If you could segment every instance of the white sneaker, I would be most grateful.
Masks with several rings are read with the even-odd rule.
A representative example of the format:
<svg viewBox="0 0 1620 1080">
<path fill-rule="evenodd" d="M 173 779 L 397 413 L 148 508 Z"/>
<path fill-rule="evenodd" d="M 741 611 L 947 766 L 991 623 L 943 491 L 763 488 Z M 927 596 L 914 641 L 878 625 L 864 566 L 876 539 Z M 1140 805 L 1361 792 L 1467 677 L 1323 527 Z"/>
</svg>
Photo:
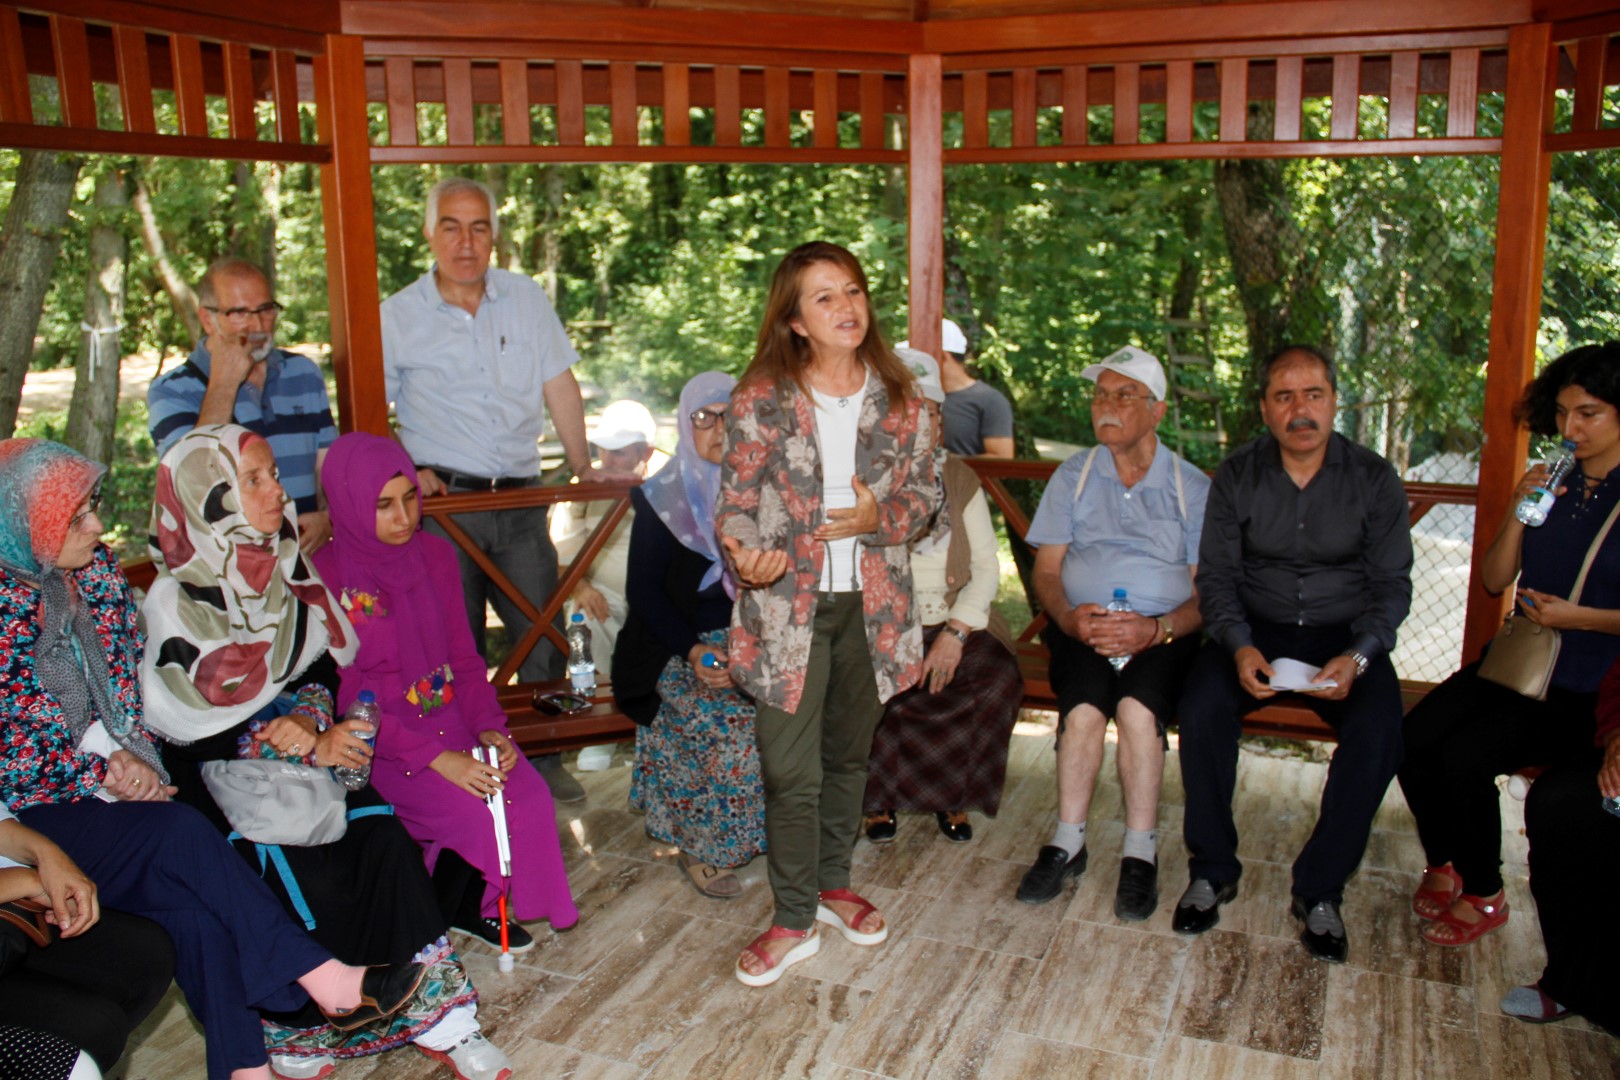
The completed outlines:
<svg viewBox="0 0 1620 1080">
<path fill-rule="evenodd" d="M 335 1058 L 330 1055 L 293 1055 L 271 1054 L 269 1058 L 269 1066 L 272 1073 L 282 1080 L 320 1080 L 335 1071 Z"/>
<path fill-rule="evenodd" d="M 429 1056 L 450 1066 L 461 1080 L 508 1080 L 513 1074 L 511 1062 L 505 1053 L 486 1039 L 481 1032 L 473 1032 L 447 1051 L 432 1050 L 417 1044 L 418 1049 Z"/>
</svg>

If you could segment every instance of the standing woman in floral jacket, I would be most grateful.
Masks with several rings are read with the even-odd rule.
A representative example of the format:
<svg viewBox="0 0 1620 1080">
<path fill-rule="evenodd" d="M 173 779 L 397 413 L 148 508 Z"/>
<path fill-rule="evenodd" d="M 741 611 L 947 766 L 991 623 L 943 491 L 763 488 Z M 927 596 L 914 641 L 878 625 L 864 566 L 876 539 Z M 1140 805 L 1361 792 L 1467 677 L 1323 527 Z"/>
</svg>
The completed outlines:
<svg viewBox="0 0 1620 1080">
<path fill-rule="evenodd" d="M 740 584 L 729 638 L 732 679 L 757 700 L 756 732 L 765 787 L 769 879 L 775 896 L 774 924 L 741 954 L 734 971 L 747 986 L 766 986 L 819 949 L 816 922 L 828 923 L 855 945 L 876 945 L 887 937 L 887 926 L 875 907 L 848 889 L 872 735 L 886 701 L 918 679 L 924 649 L 912 598 L 908 542 L 925 529 L 940 500 L 930 422 L 911 376 L 884 340 L 868 304 L 867 278 L 852 253 L 831 243 L 811 242 L 792 250 L 775 271 L 754 357 L 735 392 L 728 414 L 717 527 Z"/>
</svg>

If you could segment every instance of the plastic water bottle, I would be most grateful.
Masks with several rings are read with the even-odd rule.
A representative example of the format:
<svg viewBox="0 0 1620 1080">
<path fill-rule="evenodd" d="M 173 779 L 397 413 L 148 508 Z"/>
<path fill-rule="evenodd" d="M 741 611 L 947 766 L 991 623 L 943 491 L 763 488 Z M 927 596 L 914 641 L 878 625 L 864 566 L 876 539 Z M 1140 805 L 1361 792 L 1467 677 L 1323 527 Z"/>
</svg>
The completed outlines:
<svg viewBox="0 0 1620 1080">
<path fill-rule="evenodd" d="M 576 612 L 571 618 L 567 628 L 567 638 L 569 646 L 568 671 L 573 691 L 582 693 L 595 690 L 597 685 L 595 665 L 591 650 L 591 633 L 582 613 Z"/>
<path fill-rule="evenodd" d="M 1562 442 L 1562 453 L 1548 464 L 1548 476 L 1543 485 L 1534 489 L 1521 500 L 1515 510 L 1516 519 L 1529 527 L 1538 527 L 1544 524 L 1556 499 L 1556 490 L 1575 465 L 1576 444 L 1567 439 Z"/>
<path fill-rule="evenodd" d="M 1106 608 L 1107 612 L 1129 612 L 1134 611 L 1128 600 L 1127 590 L 1117 587 L 1113 592 L 1113 598 Z M 1109 662 L 1116 672 L 1121 671 L 1131 659 L 1131 655 L 1110 657 Z"/>
<path fill-rule="evenodd" d="M 361 690 L 344 715 L 344 720 L 360 720 L 370 725 L 369 733 L 354 733 L 374 749 L 380 714 L 374 694 L 371 690 Z M 370 759 L 360 767 L 336 766 L 333 770 L 335 776 L 348 790 L 357 791 L 367 785 L 371 771 Z"/>
</svg>

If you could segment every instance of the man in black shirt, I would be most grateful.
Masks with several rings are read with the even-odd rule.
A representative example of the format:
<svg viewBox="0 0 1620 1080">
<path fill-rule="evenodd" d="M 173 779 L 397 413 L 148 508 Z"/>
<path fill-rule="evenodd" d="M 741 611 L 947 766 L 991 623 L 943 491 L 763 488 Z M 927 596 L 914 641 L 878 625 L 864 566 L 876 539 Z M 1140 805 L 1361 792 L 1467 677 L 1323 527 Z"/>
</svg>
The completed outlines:
<svg viewBox="0 0 1620 1080">
<path fill-rule="evenodd" d="M 1289 346 L 1266 361 L 1260 371 L 1262 417 L 1269 431 L 1223 461 L 1213 479 L 1200 546 L 1198 591 L 1209 640 L 1193 664 L 1180 705 L 1180 758 L 1185 790 L 1184 836 L 1190 855 L 1190 885 L 1176 907 L 1172 926 L 1181 933 L 1201 933 L 1219 922 L 1219 905 L 1233 898 L 1241 871 L 1231 808 L 1242 716 L 1279 692 L 1270 686 L 1274 661 L 1285 656 L 1322 669 L 1317 680 L 1334 686 L 1295 696 L 1335 727 L 1340 741 L 1329 769 L 1315 830 L 1293 865 L 1293 913 L 1306 923 L 1301 940 L 1314 957 L 1343 962 L 1349 949 L 1340 913 L 1344 884 L 1361 859 L 1374 815 L 1401 760 L 1402 697 L 1389 654 L 1410 605 L 1412 553 L 1405 490 L 1391 466 L 1375 453 L 1334 433 L 1335 379 L 1331 362 L 1311 347 Z"/>
</svg>

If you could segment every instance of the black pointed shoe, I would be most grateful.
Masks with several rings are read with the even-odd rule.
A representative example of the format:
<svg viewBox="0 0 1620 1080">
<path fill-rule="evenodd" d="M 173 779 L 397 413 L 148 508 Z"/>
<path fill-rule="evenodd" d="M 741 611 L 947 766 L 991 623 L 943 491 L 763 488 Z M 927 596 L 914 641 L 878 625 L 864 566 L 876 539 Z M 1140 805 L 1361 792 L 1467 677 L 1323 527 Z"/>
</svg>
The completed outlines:
<svg viewBox="0 0 1620 1080">
<path fill-rule="evenodd" d="M 1291 913 L 1305 924 L 1300 939 L 1307 952 L 1315 958 L 1331 963 L 1345 963 L 1348 953 L 1348 942 L 1338 902 L 1325 900 L 1310 906 L 1303 897 L 1293 895 L 1291 905 Z"/>
<path fill-rule="evenodd" d="M 1219 907 L 1235 898 L 1237 891 L 1237 882 L 1215 884 L 1206 879 L 1198 878 L 1192 881 L 1178 902 L 1173 915 L 1172 927 L 1175 932 L 1192 935 L 1201 934 L 1219 924 Z"/>
<path fill-rule="evenodd" d="M 1046 845 L 1039 850 L 1035 864 L 1024 874 L 1016 893 L 1016 900 L 1030 904 L 1043 904 L 1055 898 L 1062 892 L 1064 881 L 1072 877 L 1078 877 L 1084 872 L 1089 856 L 1085 846 L 1071 860 L 1064 848 L 1054 845 Z"/>
<path fill-rule="evenodd" d="M 1114 906 L 1116 917 L 1128 921 L 1142 921 L 1150 918 L 1156 909 L 1159 897 L 1156 863 L 1129 856 L 1122 858 Z"/>
<path fill-rule="evenodd" d="M 955 811 L 950 813 L 938 812 L 935 816 L 940 830 L 945 837 L 952 842 L 963 843 L 971 841 L 973 836 L 973 829 L 965 811 Z"/>
<path fill-rule="evenodd" d="M 865 816 L 864 834 L 870 842 L 876 844 L 885 844 L 893 841 L 897 834 L 897 819 L 893 809 Z"/>
</svg>

